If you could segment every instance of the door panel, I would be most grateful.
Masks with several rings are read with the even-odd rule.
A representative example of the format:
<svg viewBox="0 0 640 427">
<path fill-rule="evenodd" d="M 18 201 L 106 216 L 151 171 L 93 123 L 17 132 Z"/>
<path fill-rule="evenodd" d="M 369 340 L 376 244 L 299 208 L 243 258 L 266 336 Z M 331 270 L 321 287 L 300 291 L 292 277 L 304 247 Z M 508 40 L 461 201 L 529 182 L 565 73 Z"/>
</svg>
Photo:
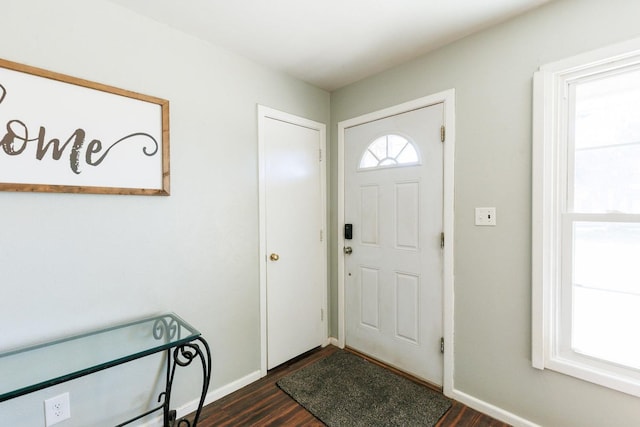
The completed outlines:
<svg viewBox="0 0 640 427">
<path fill-rule="evenodd" d="M 266 284 L 267 328 L 267 370 L 272 368 L 294 357 L 322 344 L 323 337 L 321 312 L 323 305 L 323 244 L 321 240 L 322 216 L 321 164 L 319 160 L 319 152 L 321 145 L 321 134 L 318 130 L 276 119 L 267 118 L 262 125 L 264 148 L 265 209 L 266 227 Z"/>
<path fill-rule="evenodd" d="M 442 336 L 443 278 L 442 255 L 440 240 L 443 224 L 443 151 L 440 135 L 444 112 L 442 103 L 345 129 L 345 223 L 353 223 L 353 239 L 347 242 L 354 251 L 349 255 L 345 255 L 345 307 L 346 345 L 435 384 L 442 385 L 443 361 L 440 351 L 440 340 Z M 402 158 L 400 137 L 387 138 L 387 145 L 367 149 L 372 142 L 385 135 L 398 135 L 410 141 L 416 149 L 418 160 L 409 165 L 393 167 L 393 158 Z M 368 166 L 378 158 L 383 168 L 362 169 L 360 161 L 366 152 Z"/>
<path fill-rule="evenodd" d="M 360 218 L 361 234 L 361 244 L 378 245 L 378 215 L 379 187 L 375 185 L 371 185 L 369 186 L 364 186 L 360 188 L 360 194 L 361 206 L 360 210 L 361 214 Z"/>
<path fill-rule="evenodd" d="M 379 326 L 379 289 L 378 270 L 361 266 L 362 287 L 360 312 L 361 314 L 361 324 L 377 329 Z"/>
<path fill-rule="evenodd" d="M 397 183 L 395 191 L 396 196 L 395 205 L 396 212 L 395 231 L 395 238 L 396 248 L 417 251 L 419 248 L 418 242 L 419 232 L 419 182 L 410 182 L 406 183 Z"/>
<path fill-rule="evenodd" d="M 400 273 L 396 273 L 396 331 L 397 337 L 406 339 L 416 344 L 419 344 L 419 309 L 418 305 L 419 297 L 419 277 L 416 275 Z"/>
</svg>

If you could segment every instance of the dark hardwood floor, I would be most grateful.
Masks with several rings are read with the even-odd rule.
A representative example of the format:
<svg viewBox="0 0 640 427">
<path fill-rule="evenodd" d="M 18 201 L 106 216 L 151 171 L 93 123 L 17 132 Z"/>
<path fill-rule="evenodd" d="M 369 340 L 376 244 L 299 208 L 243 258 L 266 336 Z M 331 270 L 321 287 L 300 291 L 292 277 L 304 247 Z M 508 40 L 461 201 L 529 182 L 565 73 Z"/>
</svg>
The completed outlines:
<svg viewBox="0 0 640 427">
<path fill-rule="evenodd" d="M 296 370 L 313 363 L 339 350 L 332 345 L 324 348 L 311 351 L 270 371 L 267 376 L 251 384 L 208 405 L 203 409 L 198 427 L 245 426 L 325 426 L 321 422 L 277 387 L 276 382 L 281 378 Z M 466 427 L 509 427 L 509 425 L 496 420 L 454 401 L 452 406 L 446 414 L 441 418 L 436 427 L 447 427 L 451 426 Z"/>
</svg>

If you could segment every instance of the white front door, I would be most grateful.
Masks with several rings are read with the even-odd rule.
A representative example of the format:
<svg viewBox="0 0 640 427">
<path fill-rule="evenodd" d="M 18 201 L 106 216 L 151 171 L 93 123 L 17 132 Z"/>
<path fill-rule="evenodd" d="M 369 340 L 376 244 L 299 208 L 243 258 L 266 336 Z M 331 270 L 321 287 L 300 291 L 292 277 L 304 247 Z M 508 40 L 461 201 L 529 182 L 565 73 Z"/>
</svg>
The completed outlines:
<svg viewBox="0 0 640 427">
<path fill-rule="evenodd" d="M 345 256 L 345 299 L 346 345 L 437 385 L 443 385 L 443 358 L 440 350 L 443 333 L 443 256 L 441 248 L 441 237 L 443 230 L 443 145 L 441 141 L 441 128 L 444 118 L 444 105 L 440 103 L 345 129 L 344 157 L 345 179 L 344 223 L 352 225 L 352 239 L 344 242 L 353 251 Z"/>
<path fill-rule="evenodd" d="M 266 320 L 267 370 L 322 344 L 326 334 L 323 316 L 325 301 L 326 283 L 325 279 L 326 253 L 323 240 L 324 226 L 323 177 L 320 151 L 324 143 L 324 125 L 261 107 L 260 112 L 261 173 L 261 196 L 262 248 L 261 253 L 266 291 Z"/>
</svg>

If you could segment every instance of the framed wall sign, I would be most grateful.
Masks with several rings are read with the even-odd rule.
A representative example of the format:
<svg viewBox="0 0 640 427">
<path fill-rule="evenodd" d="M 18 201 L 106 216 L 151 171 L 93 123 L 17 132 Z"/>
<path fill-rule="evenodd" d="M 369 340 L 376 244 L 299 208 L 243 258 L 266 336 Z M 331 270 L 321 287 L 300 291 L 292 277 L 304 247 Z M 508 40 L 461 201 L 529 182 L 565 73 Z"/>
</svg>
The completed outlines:
<svg viewBox="0 0 640 427">
<path fill-rule="evenodd" d="M 114 194 L 169 195 L 169 101 L 0 59 L 0 191 L 56 192 Z"/>
</svg>

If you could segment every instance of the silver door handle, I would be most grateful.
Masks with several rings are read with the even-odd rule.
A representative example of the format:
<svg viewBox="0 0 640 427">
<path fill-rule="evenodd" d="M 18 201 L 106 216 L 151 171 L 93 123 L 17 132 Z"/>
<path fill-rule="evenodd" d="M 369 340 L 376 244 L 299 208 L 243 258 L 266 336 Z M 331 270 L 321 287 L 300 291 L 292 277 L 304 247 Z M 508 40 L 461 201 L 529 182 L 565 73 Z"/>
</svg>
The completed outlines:
<svg viewBox="0 0 640 427">
<path fill-rule="evenodd" d="M 348 255 L 352 254 L 353 250 L 352 247 L 348 246 L 346 247 L 344 247 L 344 252 L 347 256 Z"/>
</svg>

